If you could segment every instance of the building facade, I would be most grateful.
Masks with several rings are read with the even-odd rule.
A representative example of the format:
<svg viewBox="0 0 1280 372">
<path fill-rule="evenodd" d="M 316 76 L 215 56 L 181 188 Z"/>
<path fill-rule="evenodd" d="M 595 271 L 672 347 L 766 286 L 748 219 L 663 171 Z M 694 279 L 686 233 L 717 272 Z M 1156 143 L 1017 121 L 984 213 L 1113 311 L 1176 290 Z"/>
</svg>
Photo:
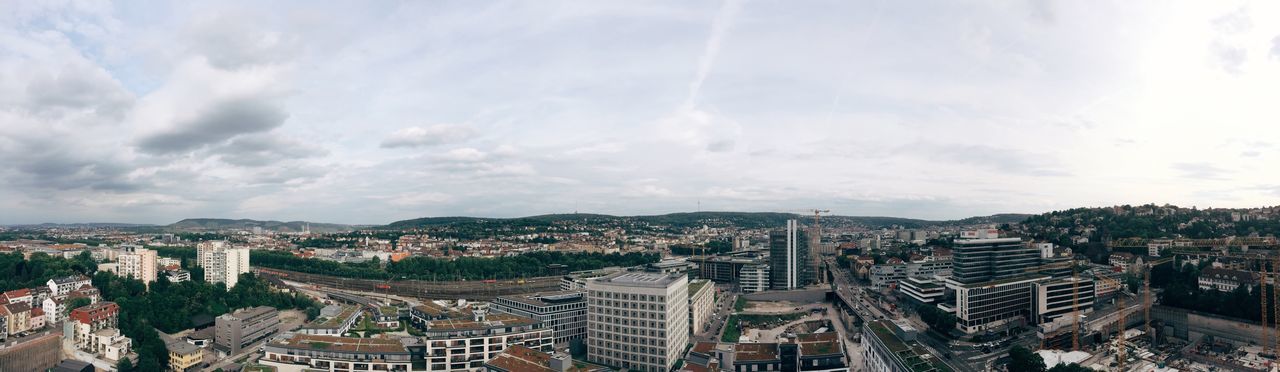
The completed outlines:
<svg viewBox="0 0 1280 372">
<path fill-rule="evenodd" d="M 800 288 L 813 283 L 815 270 L 810 259 L 808 234 L 801 228 L 796 220 L 788 220 L 785 229 L 771 232 L 769 236 L 770 246 L 771 289 L 780 290 L 786 290 Z"/>
<path fill-rule="evenodd" d="M 495 298 L 490 308 L 495 313 L 509 314 L 533 319 L 541 322 L 544 326 L 553 330 L 554 338 L 554 344 L 558 346 L 583 343 L 587 333 L 587 313 L 586 290 L 573 290 L 527 295 L 503 296 Z"/>
<path fill-rule="evenodd" d="M 689 300 L 687 275 L 677 274 L 672 275 L 644 272 L 626 272 L 610 276 L 595 279 L 587 283 L 588 297 L 588 326 L 587 349 L 589 361 L 609 366 L 647 372 L 665 372 L 674 367 L 689 339 Z"/>
<path fill-rule="evenodd" d="M 238 353 L 242 348 L 255 342 L 271 336 L 278 332 L 280 323 L 277 309 L 266 306 L 260 306 L 251 308 L 241 309 L 231 313 L 218 316 L 215 320 L 215 345 L 233 355 Z"/>
<path fill-rule="evenodd" d="M 275 368 L 279 371 L 327 371 L 331 372 L 344 371 L 415 371 L 423 369 L 412 369 L 415 358 L 409 347 L 421 347 L 414 338 L 391 339 L 369 338 L 351 338 L 345 337 L 295 334 L 281 340 L 271 342 L 264 346 L 265 356 L 258 362 Z M 421 353 L 416 359 L 421 362 Z"/>
<path fill-rule="evenodd" d="M 236 285 L 241 274 L 250 272 L 250 253 L 248 248 L 235 248 L 222 241 L 210 241 L 197 244 L 197 260 L 204 269 L 204 278 L 207 283 L 224 283 L 228 289 Z"/>
<path fill-rule="evenodd" d="M 771 284 L 770 277 L 771 272 L 769 264 L 760 264 L 743 266 L 739 275 L 739 283 L 741 290 L 745 293 L 752 293 L 764 291 L 769 289 Z"/>
<path fill-rule="evenodd" d="M 129 246 L 125 248 L 125 253 L 119 255 L 117 259 L 118 266 L 117 271 L 119 276 L 136 279 L 144 282 L 148 286 L 157 279 L 157 256 L 156 251 L 134 246 Z"/>
<path fill-rule="evenodd" d="M 714 311 L 714 294 L 715 290 L 714 285 L 711 281 L 704 279 L 690 281 L 688 289 L 689 301 L 689 314 L 691 334 L 699 334 L 708 331 L 704 328 L 708 327 L 710 319 Z"/>
<path fill-rule="evenodd" d="M 917 331 L 912 327 L 904 322 L 895 322 L 887 320 L 875 320 L 864 323 L 861 330 L 863 346 L 863 370 L 870 372 L 925 372 L 950 371 L 942 363 L 938 356 L 930 354 L 928 350 L 920 345 L 916 340 Z"/>
</svg>

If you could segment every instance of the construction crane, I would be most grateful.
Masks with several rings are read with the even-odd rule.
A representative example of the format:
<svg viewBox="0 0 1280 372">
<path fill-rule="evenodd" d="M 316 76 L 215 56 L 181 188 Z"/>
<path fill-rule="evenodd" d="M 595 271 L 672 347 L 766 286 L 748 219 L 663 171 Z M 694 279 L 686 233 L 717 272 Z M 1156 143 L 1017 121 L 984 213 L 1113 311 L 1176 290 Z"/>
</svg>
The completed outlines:
<svg viewBox="0 0 1280 372">
<path fill-rule="evenodd" d="M 1280 306 L 1273 306 L 1275 313 L 1273 320 L 1275 323 L 1276 330 L 1275 337 L 1275 352 L 1280 353 L 1280 322 L 1275 322 L 1275 320 L 1280 319 Z M 1280 286 L 1273 282 L 1272 286 L 1273 304 L 1280 303 L 1280 290 Z M 1273 257 L 1272 266 L 1273 268 L 1280 267 L 1280 256 Z M 1273 280 L 1280 279 L 1280 276 L 1273 274 Z M 1267 279 L 1264 277 L 1260 279 L 1260 283 L 1265 283 Z M 1264 321 L 1262 325 L 1264 329 L 1267 327 Z M 1262 298 L 1266 296 L 1265 291 L 1262 296 Z M 1265 306 L 1263 310 L 1265 313 Z"/>
<path fill-rule="evenodd" d="M 1259 272 L 1261 277 L 1259 283 L 1259 289 L 1261 309 L 1260 313 L 1261 331 L 1261 335 L 1263 352 L 1265 353 L 1269 338 L 1269 329 L 1267 325 L 1268 306 L 1267 301 L 1268 297 L 1266 289 L 1267 269 L 1267 263 L 1264 258 L 1263 260 L 1259 260 Z"/>
<path fill-rule="evenodd" d="M 1079 298 L 1079 279 L 1076 265 L 1072 261 L 1072 275 L 1073 283 L 1072 294 L 1073 298 L 1072 303 L 1072 315 L 1073 319 L 1072 334 L 1072 351 L 1079 351 L 1080 347 L 1080 329 Z"/>
<path fill-rule="evenodd" d="M 1105 282 L 1110 285 L 1117 285 L 1117 307 L 1118 315 L 1116 347 L 1117 351 L 1117 361 L 1120 370 L 1124 370 L 1124 366 L 1126 357 L 1125 344 L 1125 319 L 1124 296 L 1124 283 L 1117 279 L 1104 276 L 1097 276 L 1096 279 Z"/>
<path fill-rule="evenodd" d="M 813 225 L 813 232 L 810 245 L 810 252 L 821 252 L 818 254 L 810 254 L 814 259 L 814 267 L 816 268 L 819 263 L 822 250 L 821 247 L 821 239 L 820 216 L 823 213 L 830 213 L 830 210 L 820 209 L 808 209 L 804 212 L 812 212 L 814 220 Z M 825 282 L 825 274 L 818 279 L 821 282 Z"/>
</svg>

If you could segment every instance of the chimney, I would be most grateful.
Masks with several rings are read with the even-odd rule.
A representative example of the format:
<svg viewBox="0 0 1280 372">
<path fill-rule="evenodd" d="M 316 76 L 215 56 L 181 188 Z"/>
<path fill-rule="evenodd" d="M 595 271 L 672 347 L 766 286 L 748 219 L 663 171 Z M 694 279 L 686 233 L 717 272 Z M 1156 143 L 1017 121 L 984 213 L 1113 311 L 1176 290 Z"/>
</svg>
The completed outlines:
<svg viewBox="0 0 1280 372">
<path fill-rule="evenodd" d="M 552 371 L 557 372 L 566 372 L 572 367 L 573 363 L 571 358 L 567 354 L 557 353 L 551 356 L 550 363 L 550 367 Z"/>
</svg>

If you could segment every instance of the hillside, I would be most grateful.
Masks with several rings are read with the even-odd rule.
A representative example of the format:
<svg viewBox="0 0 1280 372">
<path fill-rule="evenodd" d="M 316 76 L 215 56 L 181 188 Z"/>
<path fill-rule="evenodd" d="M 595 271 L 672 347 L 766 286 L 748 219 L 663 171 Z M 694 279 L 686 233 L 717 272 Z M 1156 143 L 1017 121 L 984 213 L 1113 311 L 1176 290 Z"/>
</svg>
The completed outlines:
<svg viewBox="0 0 1280 372">
<path fill-rule="evenodd" d="M 618 216 L 595 214 L 556 214 L 510 218 L 450 217 L 427 217 L 394 222 L 381 228 L 393 230 L 473 227 L 502 228 L 548 227 L 555 225 L 583 224 L 592 225 L 613 225 L 621 227 L 654 226 L 664 226 L 674 228 L 695 228 L 703 226 L 716 227 L 763 228 L 782 226 L 787 219 L 801 219 L 806 221 L 812 217 L 789 213 L 755 212 L 687 212 L 656 215 Z M 893 217 L 858 216 L 822 216 L 823 220 L 835 225 L 848 225 L 875 228 L 897 226 L 908 228 L 963 225 L 1019 223 L 1032 215 L 1026 214 L 998 214 L 990 216 L 971 217 L 959 220 L 936 221 Z"/>
<path fill-rule="evenodd" d="M 167 230 L 190 231 L 210 231 L 234 229 L 250 229 L 260 226 L 263 230 L 281 232 L 300 232 L 309 227 L 310 231 L 320 233 L 343 232 L 355 230 L 357 226 L 337 224 L 319 223 L 300 221 L 291 221 L 287 222 L 275 221 L 263 221 L 246 219 L 190 218 L 165 226 Z"/>
</svg>

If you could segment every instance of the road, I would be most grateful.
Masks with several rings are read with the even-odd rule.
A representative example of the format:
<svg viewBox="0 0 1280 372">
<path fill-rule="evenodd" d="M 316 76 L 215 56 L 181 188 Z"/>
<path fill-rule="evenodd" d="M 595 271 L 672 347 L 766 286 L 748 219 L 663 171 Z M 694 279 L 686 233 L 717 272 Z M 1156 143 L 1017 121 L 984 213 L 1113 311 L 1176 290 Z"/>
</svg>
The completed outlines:
<svg viewBox="0 0 1280 372">
<path fill-rule="evenodd" d="M 733 311 L 732 307 L 739 296 L 737 292 L 732 291 L 730 287 L 723 285 L 716 285 L 717 290 L 725 289 L 717 295 L 717 301 L 707 329 L 706 331 L 696 334 L 691 337 L 691 342 L 700 342 L 704 341 L 713 342 L 719 342 L 720 336 L 723 331 L 725 322 Z"/>
</svg>

